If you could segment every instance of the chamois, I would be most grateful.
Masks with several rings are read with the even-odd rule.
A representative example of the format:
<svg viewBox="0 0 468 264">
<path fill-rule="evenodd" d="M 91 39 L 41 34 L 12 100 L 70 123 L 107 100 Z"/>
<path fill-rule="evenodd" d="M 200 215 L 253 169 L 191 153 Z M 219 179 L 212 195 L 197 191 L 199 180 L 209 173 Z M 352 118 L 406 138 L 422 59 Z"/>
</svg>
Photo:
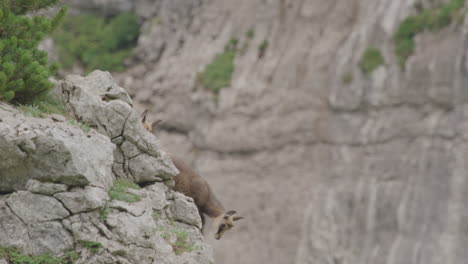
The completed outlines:
<svg viewBox="0 0 468 264">
<path fill-rule="evenodd" d="M 173 163 L 180 172 L 175 178 L 174 176 L 175 185 L 174 190 L 182 193 L 187 196 L 193 198 L 202 221 L 202 230 L 205 226 L 205 214 L 214 220 L 214 224 L 216 228 L 215 239 L 220 240 L 224 233 L 234 227 L 234 222 L 244 218 L 240 216 L 234 216 L 237 212 L 233 210 L 226 211 L 211 189 L 207 181 L 193 170 L 192 168 L 181 159 L 175 156 L 171 156 Z M 146 120 L 147 109 L 142 114 L 141 120 L 144 126 L 148 131 L 152 132 L 153 125 L 159 122 L 159 120 L 155 123 L 151 123 Z"/>
</svg>

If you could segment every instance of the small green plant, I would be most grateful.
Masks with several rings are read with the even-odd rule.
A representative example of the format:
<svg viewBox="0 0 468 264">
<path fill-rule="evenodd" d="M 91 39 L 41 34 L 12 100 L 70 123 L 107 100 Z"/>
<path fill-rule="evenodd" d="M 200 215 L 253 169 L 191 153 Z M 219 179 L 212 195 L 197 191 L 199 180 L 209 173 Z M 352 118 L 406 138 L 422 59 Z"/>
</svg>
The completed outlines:
<svg viewBox="0 0 468 264">
<path fill-rule="evenodd" d="M 67 17 L 64 21 L 62 26 L 55 32 L 53 36 L 57 44 L 58 51 L 61 64 L 66 68 L 71 68 L 76 62 L 80 62 L 85 68 L 87 72 L 97 69 L 113 71 L 120 71 L 124 69 L 123 61 L 130 55 L 139 34 L 139 26 L 138 17 L 132 13 L 125 12 L 108 19 L 94 15 L 88 14 Z"/>
<path fill-rule="evenodd" d="M 216 56 L 212 63 L 208 64 L 203 72 L 199 76 L 200 81 L 203 85 L 205 87 L 217 94 L 222 88 L 230 86 L 232 75 L 234 71 L 234 64 L 235 52 L 230 49 L 226 49 L 223 53 Z"/>
<path fill-rule="evenodd" d="M 225 48 L 226 50 L 230 50 L 235 52 L 237 48 L 238 43 L 239 43 L 238 39 L 235 38 L 231 38 L 228 44 Z"/>
<path fill-rule="evenodd" d="M 170 233 L 166 232 L 163 232 L 161 235 L 162 238 L 166 240 L 169 240 L 170 238 Z"/>
<path fill-rule="evenodd" d="M 19 104 L 18 107 L 21 110 L 26 114 L 35 117 L 44 117 L 48 114 L 53 114 L 66 115 L 65 106 L 56 99 L 53 95 L 49 94 L 45 94 L 40 96 L 35 97 L 29 104 Z"/>
<path fill-rule="evenodd" d="M 429 9 L 424 9 L 420 8 L 418 14 L 410 16 L 403 20 L 399 26 L 394 38 L 395 40 L 395 51 L 399 63 L 402 67 L 405 65 L 406 61 L 414 52 L 415 46 L 414 39 L 415 35 L 426 30 L 437 31 L 447 26 L 455 19 L 459 16 L 460 11 L 464 5 L 464 0 L 451 0 L 451 1 L 438 7 Z"/>
<path fill-rule="evenodd" d="M 258 57 L 261 58 L 264 56 L 269 45 L 269 44 L 268 40 L 263 40 L 261 44 L 260 44 L 258 48 L 259 52 L 259 53 Z"/>
<path fill-rule="evenodd" d="M 63 257 L 58 257 L 52 256 L 48 254 L 43 254 L 34 256 L 30 256 L 22 254 L 18 249 L 12 248 L 0 247 L 0 259 L 6 259 L 9 263 L 14 264 L 74 264 L 79 259 L 80 255 L 78 252 L 73 251 L 69 251 L 65 253 Z"/>
<path fill-rule="evenodd" d="M 250 29 L 246 32 L 246 36 L 248 39 L 252 39 L 254 36 L 254 29 L 252 28 Z"/>
<path fill-rule="evenodd" d="M 9 101 L 22 104 L 28 104 L 35 98 L 48 92 L 53 86 L 52 82 L 47 79 L 56 72 L 59 67 L 55 64 L 49 64 L 47 53 L 38 49 L 39 42 L 56 28 L 65 15 L 67 9 L 63 8 L 53 17 L 49 18 L 43 15 L 35 16 L 35 11 L 57 4 L 59 0 L 43 0 L 13 1 L 3 0 L 1 3 L 0 17 L 0 100 Z"/>
<path fill-rule="evenodd" d="M 90 250 L 90 252 L 95 253 L 96 253 L 103 247 L 102 243 L 94 241 L 85 241 L 83 240 L 78 242 L 84 247 Z"/>
<path fill-rule="evenodd" d="M 254 31 L 252 27 L 251 29 L 248 30 L 245 35 L 246 35 L 246 38 L 242 46 L 239 50 L 239 54 L 243 56 L 246 53 L 249 46 L 249 43 L 252 38 L 253 40 L 254 35 Z"/>
<path fill-rule="evenodd" d="M 67 251 L 62 258 L 63 262 L 61 263 L 72 264 L 73 264 L 77 262 L 81 254 L 75 251 Z"/>
<path fill-rule="evenodd" d="M 99 209 L 99 219 L 102 221 L 100 222 L 105 222 L 108 218 L 108 217 L 110 210 L 108 207 L 103 207 Z"/>
<path fill-rule="evenodd" d="M 87 124 L 81 121 L 76 121 L 78 120 L 70 119 L 72 120 L 68 120 L 67 122 L 72 125 L 75 126 L 79 127 L 82 130 L 86 133 L 90 132 L 91 131 L 91 127 Z"/>
<path fill-rule="evenodd" d="M 378 66 L 382 65 L 385 62 L 383 57 L 381 53 L 378 49 L 373 47 L 368 47 L 365 51 L 360 61 L 360 67 L 364 73 L 368 74 L 375 70 Z"/>
<path fill-rule="evenodd" d="M 191 243 L 188 239 L 188 233 L 185 231 L 173 231 L 176 236 L 177 239 L 176 240 L 172 245 L 174 252 L 178 255 L 182 254 L 184 252 L 189 252 L 193 251 L 194 247 L 193 243 Z"/>
<path fill-rule="evenodd" d="M 153 210 L 152 217 L 155 219 L 160 219 L 162 215 L 160 211 L 157 210 Z"/>
<path fill-rule="evenodd" d="M 37 106 L 31 105 L 20 105 L 19 108 L 23 113 L 29 116 L 36 117 L 44 117 L 45 115 Z"/>
<path fill-rule="evenodd" d="M 152 17 L 151 20 L 151 24 L 154 25 L 161 25 L 162 23 L 162 21 L 160 17 L 158 16 L 154 16 L 156 17 Z"/>
<path fill-rule="evenodd" d="M 349 72 L 347 72 L 343 74 L 342 78 L 342 82 L 345 84 L 350 84 L 352 82 L 353 78 L 352 74 Z"/>
<path fill-rule="evenodd" d="M 161 233 L 162 238 L 169 242 L 177 256 L 185 252 L 190 252 L 194 250 L 194 244 L 188 240 L 188 233 L 189 232 L 172 229 L 168 231 L 163 228 L 161 228 L 162 234 Z M 170 242 L 171 238 L 171 233 L 175 236 L 175 240 L 174 242 Z"/>
<path fill-rule="evenodd" d="M 139 186 L 134 183 L 127 180 L 121 179 L 117 179 L 109 192 L 109 197 L 113 200 L 118 200 L 125 201 L 131 203 L 137 202 L 141 200 L 141 198 L 139 195 L 128 192 L 128 189 L 134 189 L 138 190 L 141 189 Z"/>
</svg>

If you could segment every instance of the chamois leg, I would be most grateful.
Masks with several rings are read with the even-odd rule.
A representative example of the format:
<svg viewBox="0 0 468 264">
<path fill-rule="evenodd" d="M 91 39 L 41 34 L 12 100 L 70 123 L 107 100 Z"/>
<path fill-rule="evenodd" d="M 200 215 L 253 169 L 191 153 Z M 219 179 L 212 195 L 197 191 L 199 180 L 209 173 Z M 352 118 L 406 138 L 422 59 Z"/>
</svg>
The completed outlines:
<svg viewBox="0 0 468 264">
<path fill-rule="evenodd" d="M 202 223 L 202 229 L 201 227 L 202 234 L 204 234 L 205 228 L 205 217 L 203 213 L 199 211 L 199 213 Z"/>
</svg>

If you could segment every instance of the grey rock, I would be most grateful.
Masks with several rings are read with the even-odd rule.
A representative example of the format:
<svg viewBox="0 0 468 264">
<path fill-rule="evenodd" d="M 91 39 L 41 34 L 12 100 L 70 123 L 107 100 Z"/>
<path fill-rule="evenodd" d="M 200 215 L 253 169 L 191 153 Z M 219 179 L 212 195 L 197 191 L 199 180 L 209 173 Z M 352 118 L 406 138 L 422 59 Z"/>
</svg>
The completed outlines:
<svg viewBox="0 0 468 264">
<path fill-rule="evenodd" d="M 59 192 L 63 192 L 67 191 L 68 187 L 64 184 L 58 184 L 46 182 L 42 182 L 32 179 L 31 179 L 27 181 L 26 186 L 26 190 L 27 190 L 33 193 L 36 193 L 48 195 L 52 195 Z"/>
<path fill-rule="evenodd" d="M 9 263 L 5 260 L 7 259 L 0 259 L 0 264 L 7 264 Z"/>
<path fill-rule="evenodd" d="M 194 204 L 192 198 L 187 197 L 180 193 L 175 193 L 174 198 L 171 204 L 171 213 L 175 220 L 188 224 L 193 225 L 201 229 L 202 225 L 200 216 L 199 215 L 198 210 Z"/>
<path fill-rule="evenodd" d="M 66 120 L 66 118 L 64 116 L 56 114 L 52 114 L 48 116 L 54 121 L 59 122 L 65 122 Z"/>
<path fill-rule="evenodd" d="M 19 191 L 8 196 L 6 202 L 9 207 L 20 219 L 26 223 L 44 222 L 54 220 L 59 220 L 69 216 L 70 214 L 63 206 L 58 200 L 52 197 L 44 195 L 36 194 L 24 191 Z"/>
<path fill-rule="evenodd" d="M 14 247 L 19 249 L 25 254 L 41 254 L 45 252 L 50 252 L 54 254 L 60 254 L 73 248 L 73 239 L 67 230 L 63 227 L 61 223 L 53 220 L 59 219 L 68 216 L 68 212 L 53 198 L 41 195 L 29 194 L 26 192 L 20 192 L 9 195 L 7 199 L 0 197 L 0 231 L 2 235 L 0 238 L 0 245 L 7 247 Z"/>
<path fill-rule="evenodd" d="M 12 211 L 4 200 L 5 199 L 0 199 L 0 232 L 3 236 L 0 236 L 0 245 L 7 246 L 7 245 L 22 249 L 26 248 L 30 242 L 28 234 L 28 230 L 26 224 Z"/>
<path fill-rule="evenodd" d="M 164 209 L 168 204 L 169 206 L 168 197 L 166 197 L 166 192 L 168 191 L 168 187 L 163 183 L 155 183 L 144 188 L 150 191 L 148 194 L 150 196 L 151 200 L 152 208 L 156 210 L 160 210 Z"/>
<path fill-rule="evenodd" d="M 106 188 L 110 186 L 112 182 L 111 165 L 113 161 L 112 154 L 114 146 L 107 137 L 94 132 L 86 134 L 79 128 L 66 123 L 56 123 L 49 119 L 34 118 L 25 116 L 12 107 L 6 104 L 0 104 L 0 133 L 0 148 L 4 151 L 0 152 L 0 192 L 5 192 L 24 189 L 28 180 L 32 179 L 69 185 L 83 186 L 89 183 Z"/>
<path fill-rule="evenodd" d="M 23 254 L 30 255 L 50 254 L 60 256 L 71 250 L 79 252 L 80 256 L 77 263 L 109 264 L 114 263 L 142 264 L 165 263 L 213 263 L 213 253 L 210 246 L 204 243 L 198 224 L 187 224 L 194 217 L 182 215 L 196 209 L 191 200 L 178 195 L 177 220 L 170 219 L 166 213 L 174 196 L 168 187 L 174 185 L 170 178 L 178 172 L 167 155 L 162 151 L 156 138 L 142 127 L 139 116 L 132 108 L 128 94 L 115 84 L 108 73 L 96 72 L 85 78 L 73 76 L 62 82 L 54 92 L 66 102 L 71 115 L 95 128 L 86 134 L 79 128 L 59 120 L 62 118 L 35 118 L 25 116 L 11 105 L 0 103 L 0 210 L 0 245 L 18 248 Z M 127 190 L 142 197 L 140 202 L 131 203 L 110 199 L 108 193 L 116 176 L 145 183 L 146 187 L 140 190 Z M 181 234 L 188 233 L 186 252 L 180 255 L 175 254 L 176 234 Z M 90 242 L 100 245 L 96 253 L 88 247 Z M 165 239 L 167 231 L 173 240 Z"/>
<path fill-rule="evenodd" d="M 56 92 L 74 116 L 96 128 L 99 132 L 111 138 L 118 148 L 115 154 L 114 172 L 121 177 L 137 182 L 161 181 L 175 175 L 177 171 L 168 156 L 162 151 L 156 138 L 143 128 L 139 115 L 132 108 L 132 101 L 124 89 L 118 86 L 108 72 L 94 71 L 86 77 L 76 76 L 69 76 L 57 86 Z"/>
<path fill-rule="evenodd" d="M 101 188 L 91 186 L 87 186 L 83 189 L 79 188 L 75 188 L 69 192 L 63 192 L 55 194 L 54 197 L 61 201 L 66 208 L 74 214 L 82 212 L 91 211 L 104 206 L 109 199 L 107 192 Z"/>
<path fill-rule="evenodd" d="M 72 250 L 74 247 L 74 240 L 70 233 L 66 230 L 60 222 L 54 222 L 35 223 L 28 226 L 29 233 L 31 241 L 29 243 L 29 250 L 24 250 L 29 254 L 38 255 L 45 252 L 49 252 L 55 255 L 59 255 L 68 250 Z"/>
<path fill-rule="evenodd" d="M 102 243 L 104 249 L 99 252 L 98 258 L 79 245 L 80 250 L 84 259 L 89 262 L 108 263 L 104 260 L 114 261 L 125 259 L 126 263 L 151 263 L 155 260 L 159 263 L 183 263 L 189 261 L 193 263 L 213 263 L 213 253 L 210 247 L 203 242 L 199 229 L 193 226 L 177 222 L 173 224 L 166 220 L 156 222 L 153 218 L 153 198 L 161 195 L 153 192 L 152 188 L 159 191 L 165 189 L 153 186 L 136 192 L 142 196 L 142 201 L 132 204 L 120 201 L 112 201 L 108 204 L 109 212 L 106 221 L 97 220 L 99 213 L 95 211 L 72 216 L 62 221 L 65 227 L 70 230 L 76 241 L 97 241 Z M 180 256 L 176 256 L 171 244 L 176 241 L 165 240 L 163 236 L 175 236 L 174 232 L 186 232 L 190 234 L 187 242 L 193 244 L 193 252 L 187 252 Z"/>
</svg>

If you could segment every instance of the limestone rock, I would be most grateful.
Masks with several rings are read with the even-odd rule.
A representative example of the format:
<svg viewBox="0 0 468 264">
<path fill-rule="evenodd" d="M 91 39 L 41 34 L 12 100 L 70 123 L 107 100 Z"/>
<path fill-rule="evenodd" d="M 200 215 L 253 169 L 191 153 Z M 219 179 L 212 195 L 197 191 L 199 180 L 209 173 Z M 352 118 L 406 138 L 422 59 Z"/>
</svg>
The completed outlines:
<svg viewBox="0 0 468 264">
<path fill-rule="evenodd" d="M 83 186 L 90 183 L 108 189 L 112 183 L 111 165 L 113 161 L 112 153 L 115 148 L 108 138 L 93 131 L 86 134 L 79 128 L 66 123 L 57 123 L 51 120 L 24 116 L 12 107 L 0 102 L 0 147 L 1 151 L 0 156 L 0 192 L 24 189 L 28 180 L 31 179 L 68 185 Z"/>
<path fill-rule="evenodd" d="M 26 254 L 41 254 L 44 252 L 49 252 L 53 254 L 60 254 L 73 247 L 73 239 L 68 232 L 59 221 L 53 221 L 69 216 L 68 212 L 53 198 L 46 196 L 33 194 L 26 192 L 19 192 L 11 195 L 5 200 L 0 200 L 0 232 L 3 234 L 0 237 L 0 246 L 13 246 L 21 250 Z"/>
<path fill-rule="evenodd" d="M 3 234 L 0 237 L 0 246 L 8 245 L 13 246 L 19 248 L 23 248 L 27 247 L 29 241 L 28 230 L 26 225 L 9 207 L 5 201 L 5 197 L 0 197 L 0 223 L 3 223 L 0 226 L 0 232 Z"/>
<path fill-rule="evenodd" d="M 71 250 L 78 255 L 78 263 L 89 263 L 104 264 L 115 263 L 138 264 L 169 263 L 192 263 L 197 264 L 214 263 L 212 249 L 203 240 L 198 223 L 192 219 L 193 211 L 179 210 L 177 219 L 172 218 L 169 208 L 175 195 L 169 189 L 171 178 L 177 171 L 169 158 L 160 148 L 156 137 L 144 129 L 127 93 L 114 83 L 109 73 L 95 72 L 87 77 L 72 76 L 61 82 L 55 92 L 66 104 L 71 116 L 89 124 L 93 129 L 87 133 L 59 117 L 36 118 L 27 116 L 9 104 L 0 103 L 0 182 L 0 247 L 16 247 L 22 254 L 29 255 L 49 254 L 53 256 L 62 256 Z M 131 189 L 125 190 L 141 197 L 140 201 L 133 203 L 110 199 L 108 192 L 117 176 L 130 181 L 144 183 L 144 188 L 137 190 Z M 178 200 L 185 200 L 184 207 L 197 211 L 192 201 L 180 195 Z M 185 240 L 176 247 L 178 236 Z"/>
<path fill-rule="evenodd" d="M 142 182 L 161 181 L 169 178 L 178 172 L 167 155 L 160 150 L 159 143 L 156 138 L 143 128 L 138 114 L 132 108 L 132 101 L 124 89 L 118 86 L 108 72 L 94 71 L 86 77 L 76 76 L 69 76 L 58 85 L 56 92 L 71 112 L 73 116 L 95 128 L 96 130 L 112 139 L 117 145 L 115 156 L 114 171 L 121 177 L 127 178 L 138 183 Z"/>
<path fill-rule="evenodd" d="M 106 203 L 109 199 L 107 192 L 101 188 L 91 186 L 87 186 L 83 189 L 79 188 L 75 188 L 68 192 L 63 192 L 55 194 L 54 197 L 61 201 L 66 208 L 74 214 L 82 212 L 91 211 L 105 206 Z"/>
<path fill-rule="evenodd" d="M 32 193 L 36 193 L 48 195 L 52 195 L 59 192 L 63 192 L 67 191 L 68 187 L 67 185 L 63 184 L 58 184 L 46 182 L 42 182 L 32 179 L 31 179 L 27 181 L 26 185 L 26 189 Z"/>
<path fill-rule="evenodd" d="M 196 226 L 200 228 L 202 227 L 201 219 L 197 209 L 193 202 L 192 198 L 184 196 L 184 195 L 179 193 L 175 193 L 173 202 L 171 204 L 171 212 L 174 219 L 184 223 L 190 224 Z"/>
<path fill-rule="evenodd" d="M 23 221 L 26 223 L 45 222 L 45 221 L 60 220 L 65 218 L 69 216 L 70 214 L 57 199 L 45 195 L 35 194 L 28 192 L 23 191 L 19 191 L 10 195 L 6 200 L 6 202 L 9 207 L 13 212 L 16 215 Z"/>
</svg>

